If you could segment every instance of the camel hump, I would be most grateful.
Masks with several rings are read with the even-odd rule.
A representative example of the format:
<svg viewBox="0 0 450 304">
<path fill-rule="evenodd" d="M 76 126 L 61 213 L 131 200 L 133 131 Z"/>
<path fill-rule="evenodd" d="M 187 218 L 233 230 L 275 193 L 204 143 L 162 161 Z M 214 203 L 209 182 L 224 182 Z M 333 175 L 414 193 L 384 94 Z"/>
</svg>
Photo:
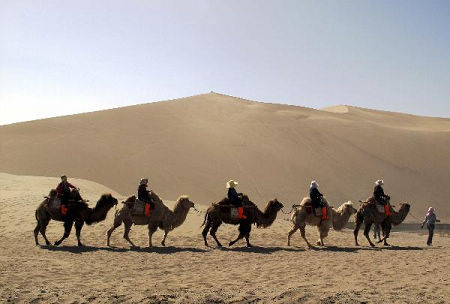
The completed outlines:
<svg viewBox="0 0 450 304">
<path fill-rule="evenodd" d="M 301 202 L 300 205 L 302 207 L 306 205 L 308 205 L 312 203 L 311 198 L 309 197 L 304 197 Z"/>
</svg>

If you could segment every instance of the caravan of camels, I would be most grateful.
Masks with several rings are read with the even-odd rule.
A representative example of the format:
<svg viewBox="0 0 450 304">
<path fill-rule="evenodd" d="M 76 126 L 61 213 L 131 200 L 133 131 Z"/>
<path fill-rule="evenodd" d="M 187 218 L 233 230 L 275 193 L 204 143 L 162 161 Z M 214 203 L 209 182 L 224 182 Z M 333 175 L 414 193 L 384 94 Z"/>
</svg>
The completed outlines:
<svg viewBox="0 0 450 304">
<path fill-rule="evenodd" d="M 346 226 L 351 216 L 355 213 L 355 222 L 354 235 L 355 245 L 359 247 L 358 234 L 360 227 L 364 222 L 364 234 L 371 247 L 375 246 L 369 237 L 369 233 L 372 225 L 382 229 L 383 237 L 378 242 L 387 246 L 392 225 L 399 225 L 404 221 L 410 209 L 410 205 L 406 203 L 401 203 L 397 212 L 390 203 L 390 197 L 384 194 L 382 180 L 376 180 L 373 195 L 365 201 L 360 201 L 359 209 L 355 209 L 351 201 L 345 202 L 335 209 L 319 191 L 319 186 L 316 181 L 312 181 L 310 187 L 310 195 L 302 200 L 300 204 L 291 206 L 290 219 L 292 227 L 287 236 L 287 245 L 290 246 L 290 238 L 299 228 L 302 236 L 308 247 L 312 247 L 311 243 L 307 240 L 305 230 L 307 226 L 316 226 L 319 233 L 319 238 L 316 244 L 324 247 L 324 241 L 331 227 L 338 232 Z M 46 235 L 46 228 L 51 220 L 59 221 L 64 223 L 64 234 L 54 245 L 59 246 L 70 234 L 74 223 L 79 247 L 84 245 L 80 241 L 82 227 L 86 224 L 90 225 L 105 220 L 109 210 L 118 204 L 118 200 L 110 194 L 102 194 L 94 208 L 90 208 L 86 201 L 82 199 L 78 188 L 69 183 L 66 176 L 62 176 L 61 180 L 56 189 L 52 189 L 46 198 L 38 207 L 35 213 L 37 224 L 34 230 L 35 244 L 39 245 L 38 236 L 40 232 L 47 246 L 51 244 Z M 164 231 L 164 235 L 160 245 L 165 246 L 167 236 L 170 231 L 183 224 L 191 208 L 199 212 L 187 195 L 179 196 L 172 211 L 167 207 L 155 192 L 148 190 L 148 179 L 142 178 L 139 184 L 137 198 L 134 194 L 122 202 L 122 208 L 116 210 L 113 223 L 107 234 L 107 246 L 110 246 L 110 238 L 115 229 L 123 223 L 125 228 L 123 237 L 132 247 L 136 247 L 129 237 L 129 233 L 132 225 L 148 225 L 148 246 L 152 248 L 152 236 L 158 228 Z M 252 224 L 264 228 L 270 227 L 274 222 L 279 211 L 285 206 L 275 198 L 267 203 L 263 211 L 245 195 L 236 191 L 237 181 L 231 180 L 226 185 L 228 192 L 226 197 L 219 202 L 212 204 L 205 212 L 202 234 L 205 246 L 209 246 L 206 235 L 210 234 L 220 248 L 222 245 L 216 236 L 216 232 L 222 223 L 238 225 L 239 236 L 228 243 L 230 247 L 244 237 L 248 248 L 252 246 L 249 241 Z"/>
</svg>

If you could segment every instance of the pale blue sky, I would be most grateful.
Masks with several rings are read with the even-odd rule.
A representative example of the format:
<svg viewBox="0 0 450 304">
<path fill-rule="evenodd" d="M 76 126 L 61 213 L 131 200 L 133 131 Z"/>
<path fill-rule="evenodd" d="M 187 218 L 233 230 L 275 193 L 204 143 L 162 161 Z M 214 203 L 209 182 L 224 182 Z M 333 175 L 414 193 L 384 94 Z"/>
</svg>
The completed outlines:
<svg viewBox="0 0 450 304">
<path fill-rule="evenodd" d="M 293 104 L 317 108 L 341 104 L 435 116 L 450 117 L 450 1 L 171 1 L 40 1 L 0 0 L 0 124 L 188 96 L 213 91 L 256 100 Z"/>
</svg>

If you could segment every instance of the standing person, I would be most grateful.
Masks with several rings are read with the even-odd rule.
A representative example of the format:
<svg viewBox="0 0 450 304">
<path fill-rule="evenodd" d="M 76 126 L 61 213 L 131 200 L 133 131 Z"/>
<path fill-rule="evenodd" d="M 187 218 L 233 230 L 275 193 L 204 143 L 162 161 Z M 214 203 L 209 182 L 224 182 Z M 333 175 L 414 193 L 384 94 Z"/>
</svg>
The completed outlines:
<svg viewBox="0 0 450 304">
<path fill-rule="evenodd" d="M 381 237 L 380 226 L 376 224 L 374 224 L 373 233 L 373 238 L 376 240 L 378 236 L 378 240 L 381 240 Z"/>
<path fill-rule="evenodd" d="M 436 222 L 440 222 L 441 221 L 436 218 L 436 215 L 433 207 L 429 207 L 428 212 L 425 216 L 425 218 L 421 226 L 422 230 L 425 223 L 427 224 L 427 228 L 429 232 L 427 243 L 428 246 L 432 246 L 432 241 L 434 232 L 435 224 Z"/>
<path fill-rule="evenodd" d="M 233 180 L 229 180 L 226 184 L 226 188 L 228 189 L 227 197 L 229 202 L 233 207 L 237 207 L 238 209 L 239 219 L 244 219 L 248 218 L 244 215 L 244 209 L 242 205 L 242 198 L 243 194 L 242 193 L 238 193 L 235 188 L 238 184 L 238 182 Z"/>
<path fill-rule="evenodd" d="M 321 207 L 322 209 L 322 220 L 326 220 L 327 218 L 327 208 L 325 204 L 323 204 L 322 200 L 323 194 L 318 190 L 319 184 L 314 180 L 310 183 L 310 188 L 309 192 L 312 203 L 313 213 L 315 213 L 315 208 Z"/>
<path fill-rule="evenodd" d="M 66 174 L 61 176 L 61 181 L 56 188 L 57 196 L 61 201 L 61 211 L 62 215 L 66 215 L 67 213 L 67 207 L 70 197 L 71 189 L 75 189 L 79 190 L 77 187 L 68 182 Z"/>
</svg>

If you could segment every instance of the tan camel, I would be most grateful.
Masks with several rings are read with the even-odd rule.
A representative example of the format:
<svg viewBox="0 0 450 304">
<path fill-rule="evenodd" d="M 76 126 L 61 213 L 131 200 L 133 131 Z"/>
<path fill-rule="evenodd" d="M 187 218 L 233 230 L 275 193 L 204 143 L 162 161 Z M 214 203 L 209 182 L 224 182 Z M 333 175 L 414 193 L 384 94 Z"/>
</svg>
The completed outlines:
<svg viewBox="0 0 450 304">
<path fill-rule="evenodd" d="M 385 247 L 390 245 L 387 242 L 387 238 L 389 238 L 390 232 L 392 225 L 398 225 L 402 223 L 408 214 L 410 209 L 410 204 L 406 203 L 401 204 L 398 212 L 393 209 L 390 204 L 390 211 L 391 215 L 387 217 L 384 212 L 379 212 L 376 207 L 375 203 L 373 202 L 373 198 L 370 198 L 364 202 L 362 202 L 356 214 L 354 234 L 355 241 L 355 245 L 359 246 L 357 239 L 359 230 L 363 222 L 364 224 L 364 235 L 372 247 L 375 246 L 369 237 L 370 229 L 373 223 L 381 226 L 383 233 L 383 239 L 379 240 L 378 243 L 384 242 Z"/>
<path fill-rule="evenodd" d="M 74 222 L 75 222 L 76 234 L 78 242 L 78 246 L 83 246 L 80 239 L 81 234 L 81 230 L 85 222 L 89 225 L 103 221 L 111 208 L 116 205 L 118 201 L 110 194 L 103 194 L 98 201 L 96 205 L 93 209 L 89 207 L 87 203 L 82 199 L 78 191 L 75 188 L 71 193 L 69 201 L 67 214 L 63 216 L 59 211 L 51 210 L 48 205 L 56 198 L 56 191 L 52 190 L 47 198 L 40 204 L 36 210 L 35 215 L 38 224 L 34 230 L 35 243 L 39 246 L 38 237 L 38 233 L 40 232 L 48 247 L 50 243 L 46 236 L 46 229 L 50 221 L 53 220 L 63 222 L 65 230 L 62 238 L 54 243 L 57 247 L 63 240 L 69 236 Z"/>
<path fill-rule="evenodd" d="M 269 201 L 263 213 L 256 205 L 248 199 L 248 196 L 244 195 L 243 199 L 244 215 L 248 218 L 244 219 L 237 219 L 231 216 L 231 206 L 226 197 L 218 203 L 212 204 L 212 206 L 207 209 L 202 226 L 206 225 L 202 232 L 204 240 L 205 246 L 208 246 L 206 237 L 209 230 L 212 237 L 213 237 L 219 247 L 222 246 L 216 236 L 217 230 L 222 223 L 234 225 L 239 225 L 239 234 L 237 239 L 229 242 L 229 246 L 231 246 L 241 239 L 245 237 L 247 245 L 247 247 L 251 247 L 249 240 L 251 229 L 251 224 L 255 224 L 259 227 L 265 228 L 270 226 L 276 218 L 278 212 L 283 208 L 283 204 L 276 199 Z"/>
<path fill-rule="evenodd" d="M 324 246 L 323 239 L 328 236 L 328 233 L 331 227 L 335 230 L 339 231 L 345 227 L 351 215 L 357 212 L 351 201 L 344 203 L 336 210 L 329 205 L 325 198 L 322 199 L 326 204 L 328 217 L 326 220 L 322 220 L 320 216 L 317 216 L 312 213 L 308 213 L 305 204 L 310 204 L 312 200 L 308 197 L 305 197 L 300 204 L 294 211 L 291 216 L 291 220 L 294 225 L 293 228 L 288 232 L 287 245 L 290 246 L 290 237 L 299 229 L 300 229 L 302 237 L 311 249 L 312 246 L 307 239 L 305 231 L 306 225 L 316 226 L 319 232 L 319 239 L 316 244 Z"/>
<path fill-rule="evenodd" d="M 132 215 L 132 206 L 136 199 L 135 195 L 129 198 L 124 202 L 123 208 L 116 213 L 113 225 L 107 232 L 107 245 L 110 246 L 110 238 L 113 231 L 123 223 L 125 224 L 125 229 L 123 237 L 134 247 L 136 247 L 129 237 L 129 234 L 132 224 L 139 225 L 147 225 L 148 227 L 149 247 L 152 247 L 152 234 L 159 228 L 164 231 L 164 236 L 161 242 L 162 246 L 165 246 L 165 242 L 168 232 L 183 224 L 190 209 L 194 207 L 194 203 L 186 196 L 180 196 L 176 203 L 173 211 L 164 205 L 162 201 L 154 192 L 150 192 L 151 198 L 154 204 L 154 206 L 149 217 L 142 215 Z"/>
</svg>

